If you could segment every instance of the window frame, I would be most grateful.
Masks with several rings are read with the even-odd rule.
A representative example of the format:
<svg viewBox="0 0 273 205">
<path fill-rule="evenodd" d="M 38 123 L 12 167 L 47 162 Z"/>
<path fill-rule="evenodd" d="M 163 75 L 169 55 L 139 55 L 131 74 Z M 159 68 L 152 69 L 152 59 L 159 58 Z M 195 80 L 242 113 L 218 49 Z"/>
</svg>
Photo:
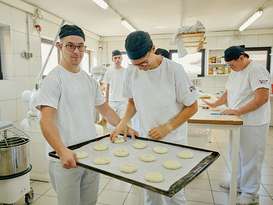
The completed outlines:
<svg viewBox="0 0 273 205">
<path fill-rule="evenodd" d="M 200 74 L 197 74 L 197 77 L 204 77 L 205 75 L 205 49 L 199 49 L 201 50 L 197 51 L 201 53 L 201 70 Z M 178 52 L 177 49 L 173 49 L 169 50 L 170 55 L 170 59 L 172 59 L 172 55 L 173 53 L 177 53 Z"/>
<path fill-rule="evenodd" d="M 267 69 L 270 74 L 271 60 L 271 55 L 272 47 L 245 47 L 246 54 L 247 52 L 248 51 L 266 51 L 267 53 L 266 69 Z"/>
<path fill-rule="evenodd" d="M 2 63 L 1 59 L 2 61 L 1 48 L 0 51 L 0 80 L 3 80 L 3 76 L 2 67 Z"/>
</svg>

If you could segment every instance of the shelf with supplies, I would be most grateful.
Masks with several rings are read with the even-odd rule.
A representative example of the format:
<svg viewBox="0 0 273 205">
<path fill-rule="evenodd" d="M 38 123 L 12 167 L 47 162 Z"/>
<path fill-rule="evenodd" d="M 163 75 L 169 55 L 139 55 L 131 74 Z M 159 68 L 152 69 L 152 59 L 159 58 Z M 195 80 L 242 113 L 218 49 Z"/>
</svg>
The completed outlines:
<svg viewBox="0 0 273 205">
<path fill-rule="evenodd" d="M 208 55 L 208 65 L 207 76 L 228 76 L 231 71 L 231 70 L 228 64 L 225 62 L 224 57 L 224 50 L 218 49 L 220 50 L 209 50 Z"/>
</svg>

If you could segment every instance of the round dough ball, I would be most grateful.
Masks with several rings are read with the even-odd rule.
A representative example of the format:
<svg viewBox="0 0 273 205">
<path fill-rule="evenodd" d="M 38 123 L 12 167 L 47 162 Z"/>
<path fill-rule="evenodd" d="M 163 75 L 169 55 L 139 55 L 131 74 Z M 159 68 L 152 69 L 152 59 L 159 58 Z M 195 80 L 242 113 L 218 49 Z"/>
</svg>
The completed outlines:
<svg viewBox="0 0 273 205">
<path fill-rule="evenodd" d="M 113 153 L 114 153 L 115 156 L 120 157 L 124 157 L 129 156 L 129 153 L 127 149 L 125 148 L 118 148 L 116 149 L 115 149 Z"/>
<path fill-rule="evenodd" d="M 168 148 L 161 146 L 157 146 L 153 148 L 153 151 L 158 154 L 164 154 L 168 152 Z"/>
<path fill-rule="evenodd" d="M 127 163 L 129 164 L 124 164 L 120 166 L 120 171 L 126 173 L 133 173 L 137 171 L 137 166 L 136 166 L 132 164 Z"/>
<path fill-rule="evenodd" d="M 110 163 L 110 159 L 105 157 L 97 157 L 99 158 L 95 158 L 94 163 L 97 165 L 105 165 Z"/>
<path fill-rule="evenodd" d="M 156 160 L 155 156 L 151 154 L 144 154 L 139 157 L 140 159 L 141 160 L 145 162 L 151 162 Z"/>
<path fill-rule="evenodd" d="M 163 181 L 164 179 L 163 175 L 161 173 L 157 172 L 148 172 L 150 173 L 146 173 L 145 176 L 145 180 L 149 182 L 158 183 Z"/>
<path fill-rule="evenodd" d="M 135 141 L 137 142 L 133 143 L 133 147 L 137 149 L 143 149 L 147 147 L 147 144 L 145 142 L 139 141 Z"/>
<path fill-rule="evenodd" d="M 95 149 L 93 150 L 100 151 L 104 151 L 108 149 L 108 146 L 105 144 L 101 143 L 97 143 L 93 148 Z"/>
<path fill-rule="evenodd" d="M 114 141 L 115 144 L 121 144 L 125 142 L 125 141 L 123 137 L 117 137 Z"/>
<path fill-rule="evenodd" d="M 181 166 L 180 162 L 179 162 L 175 160 L 167 160 L 163 162 L 163 166 L 167 169 L 174 170 L 181 168 Z"/>
<path fill-rule="evenodd" d="M 88 153 L 85 151 L 78 151 L 74 154 L 76 154 L 76 158 L 79 159 L 83 159 L 88 157 Z"/>
<path fill-rule="evenodd" d="M 193 152 L 189 151 L 182 151 L 180 152 L 176 155 L 180 158 L 184 159 L 188 159 L 193 158 L 194 154 L 193 156 Z"/>
</svg>

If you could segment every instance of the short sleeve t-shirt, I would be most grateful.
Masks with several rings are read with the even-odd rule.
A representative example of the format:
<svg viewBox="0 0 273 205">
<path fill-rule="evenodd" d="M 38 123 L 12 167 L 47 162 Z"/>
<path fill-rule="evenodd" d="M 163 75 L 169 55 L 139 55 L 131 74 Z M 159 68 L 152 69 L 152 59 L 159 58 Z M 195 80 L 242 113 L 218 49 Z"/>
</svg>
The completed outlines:
<svg viewBox="0 0 273 205">
<path fill-rule="evenodd" d="M 81 70 L 77 73 L 73 73 L 68 71 L 59 65 L 49 73 L 49 74 L 43 81 L 35 104 L 37 108 L 44 106 L 48 106 L 57 109 L 57 126 L 63 143 L 68 146 L 82 142 L 96 137 L 96 131 L 94 121 L 95 106 L 103 104 L 104 100 L 99 89 L 97 82 L 89 76 L 86 72 Z"/>
<path fill-rule="evenodd" d="M 229 77 L 226 85 L 227 95 L 227 104 L 230 109 L 237 109 L 245 105 L 249 102 L 254 99 L 255 95 L 255 91 L 259 88 L 263 88 L 270 89 L 270 76 L 267 70 L 259 64 L 255 62 L 251 61 L 249 65 L 243 70 L 238 72 L 232 71 Z M 266 103 L 254 111 L 245 114 L 241 116 L 244 122 L 244 125 L 256 126 L 265 124 L 270 122 L 270 104 L 269 99 Z"/>
<path fill-rule="evenodd" d="M 125 74 L 125 78 L 123 86 L 123 93 L 125 97 L 133 98 L 135 103 L 136 109 L 138 113 L 140 122 L 140 132 L 143 137 L 148 136 L 149 130 L 160 125 L 165 123 L 169 120 L 174 117 L 182 110 L 184 106 L 191 106 L 197 99 L 197 92 L 195 88 L 185 72 L 182 66 L 164 57 L 162 62 L 156 69 L 145 71 L 139 70 L 137 67 L 133 66 L 128 67 Z M 184 124 L 174 130 L 167 136 L 163 140 L 165 141 L 180 142 L 186 134 L 186 124 Z"/>
</svg>

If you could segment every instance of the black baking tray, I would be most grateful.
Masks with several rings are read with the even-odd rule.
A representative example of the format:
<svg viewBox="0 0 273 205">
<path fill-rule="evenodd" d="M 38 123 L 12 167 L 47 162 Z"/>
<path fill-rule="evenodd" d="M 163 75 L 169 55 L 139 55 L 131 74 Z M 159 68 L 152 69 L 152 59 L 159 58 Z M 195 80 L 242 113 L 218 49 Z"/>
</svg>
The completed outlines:
<svg viewBox="0 0 273 205">
<path fill-rule="evenodd" d="M 98 168 L 91 165 L 87 165 L 79 162 L 77 162 L 77 165 L 86 168 L 109 176 L 123 181 L 129 183 L 133 184 L 152 191 L 162 194 L 166 196 L 171 197 L 181 190 L 183 188 L 210 166 L 220 155 L 218 152 L 201 148 L 189 146 L 178 144 L 162 141 L 153 140 L 148 138 L 136 137 L 138 140 L 151 141 L 185 148 L 207 152 L 211 152 L 211 154 L 206 157 L 202 160 L 194 167 L 189 171 L 189 173 L 184 176 L 171 185 L 168 191 L 157 188 L 144 183 L 127 178 Z M 103 136 L 77 144 L 68 147 L 69 149 L 74 150 L 86 145 L 100 140 L 104 138 L 110 137 L 110 134 Z M 55 151 L 49 152 L 49 156 L 55 158 L 59 159 L 59 158 Z"/>
</svg>

